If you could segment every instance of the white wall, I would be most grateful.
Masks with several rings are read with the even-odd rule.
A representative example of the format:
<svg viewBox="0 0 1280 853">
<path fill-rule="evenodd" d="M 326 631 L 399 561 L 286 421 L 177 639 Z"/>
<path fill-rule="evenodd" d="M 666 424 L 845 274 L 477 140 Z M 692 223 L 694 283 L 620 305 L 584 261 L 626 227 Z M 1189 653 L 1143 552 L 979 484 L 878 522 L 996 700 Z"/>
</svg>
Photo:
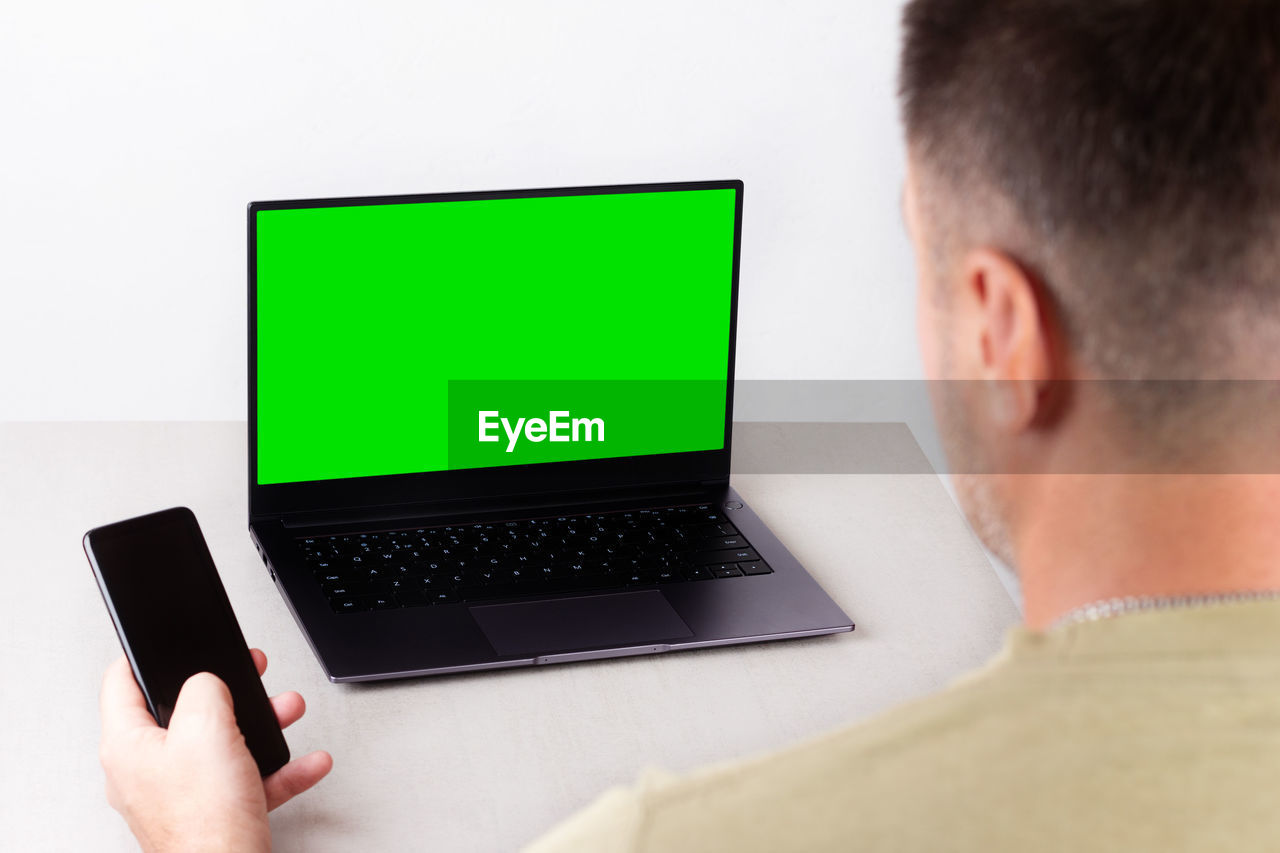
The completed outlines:
<svg viewBox="0 0 1280 853">
<path fill-rule="evenodd" d="M 0 18 L 0 419 L 242 419 L 244 408 L 244 204 L 255 199 L 736 177 L 746 182 L 739 372 L 743 378 L 911 378 L 919 376 L 912 320 L 912 272 L 898 207 L 902 154 L 893 96 L 899 0 L 808 2 L 497 2 L 155 2 L 5 3 Z"/>
</svg>

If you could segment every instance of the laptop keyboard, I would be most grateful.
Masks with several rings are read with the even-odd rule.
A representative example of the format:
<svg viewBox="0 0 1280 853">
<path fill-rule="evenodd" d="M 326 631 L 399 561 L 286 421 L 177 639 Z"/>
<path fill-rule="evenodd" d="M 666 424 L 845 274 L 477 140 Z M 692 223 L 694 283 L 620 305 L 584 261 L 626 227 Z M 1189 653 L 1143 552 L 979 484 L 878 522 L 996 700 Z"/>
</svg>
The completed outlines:
<svg viewBox="0 0 1280 853">
<path fill-rule="evenodd" d="M 773 571 L 715 506 L 697 505 L 300 538 L 297 544 L 336 613 L 423 606 L 561 592 L 616 589 L 767 574 Z"/>
</svg>

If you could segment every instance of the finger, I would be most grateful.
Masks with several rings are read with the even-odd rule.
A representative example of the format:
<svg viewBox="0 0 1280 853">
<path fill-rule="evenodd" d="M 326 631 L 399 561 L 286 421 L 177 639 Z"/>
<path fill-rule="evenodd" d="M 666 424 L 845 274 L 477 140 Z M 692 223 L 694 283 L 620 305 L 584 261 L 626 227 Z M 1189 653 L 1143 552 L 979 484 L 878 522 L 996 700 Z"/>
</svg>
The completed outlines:
<svg viewBox="0 0 1280 853">
<path fill-rule="evenodd" d="M 157 723 L 148 710 L 145 698 L 134 677 L 128 660 L 122 655 L 109 666 L 104 674 L 100 695 L 101 718 L 104 737 L 139 726 L 157 727 Z"/>
<path fill-rule="evenodd" d="M 326 752 L 316 751 L 292 761 L 264 780 L 264 788 L 268 809 L 272 810 L 312 787 L 329 773 L 333 765 L 332 757 Z"/>
<path fill-rule="evenodd" d="M 191 728 L 236 728 L 233 701 L 229 690 L 224 682 L 212 673 L 200 672 L 188 678 L 179 692 L 169 724 L 170 736 Z"/>
<path fill-rule="evenodd" d="M 253 647 L 250 652 L 259 676 L 261 677 L 265 672 L 268 662 L 265 653 L 261 650 Z"/>
<path fill-rule="evenodd" d="M 274 697 L 270 700 L 281 728 L 287 728 L 303 716 L 306 707 L 303 697 L 295 691 L 290 691 Z"/>
</svg>

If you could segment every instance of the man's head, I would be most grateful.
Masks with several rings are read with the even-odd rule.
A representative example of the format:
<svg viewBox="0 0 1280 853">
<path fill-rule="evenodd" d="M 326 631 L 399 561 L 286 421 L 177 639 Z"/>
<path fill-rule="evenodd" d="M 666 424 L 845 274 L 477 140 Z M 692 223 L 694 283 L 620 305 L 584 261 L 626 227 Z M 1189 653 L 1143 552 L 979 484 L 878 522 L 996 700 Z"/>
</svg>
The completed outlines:
<svg viewBox="0 0 1280 853">
<path fill-rule="evenodd" d="M 938 410 L 954 469 L 1030 473 L 1062 453 L 1063 441 L 1130 454 L 1182 454 L 1217 427 L 1211 403 L 1170 379 L 1269 378 L 1280 376 L 1280 5 L 1271 0 L 913 0 L 905 10 L 901 92 L 910 163 L 906 205 L 920 268 L 920 330 L 927 371 L 932 379 L 997 380 L 993 383 L 936 383 Z M 1012 497 L 998 477 L 957 477 L 971 515 L 990 546 L 1007 558 Z M 1091 405 L 1081 405 L 1079 379 L 1143 381 L 1104 384 Z"/>
</svg>

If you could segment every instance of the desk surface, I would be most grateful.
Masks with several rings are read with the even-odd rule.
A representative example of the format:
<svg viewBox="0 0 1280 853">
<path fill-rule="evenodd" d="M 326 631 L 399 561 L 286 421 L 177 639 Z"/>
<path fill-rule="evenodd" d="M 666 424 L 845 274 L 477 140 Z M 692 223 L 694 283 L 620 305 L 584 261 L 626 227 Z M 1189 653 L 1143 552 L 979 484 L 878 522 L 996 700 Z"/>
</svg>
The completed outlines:
<svg viewBox="0 0 1280 853">
<path fill-rule="evenodd" d="M 1017 612 L 939 480 L 933 474 L 741 475 L 736 488 L 859 626 L 853 634 L 633 658 L 368 685 L 328 684 L 250 544 L 246 527 L 243 423 L 0 424 L 0 576 L 6 592 L 0 626 L 0 824 L 6 849 L 134 849 L 126 827 L 105 803 L 97 754 L 97 692 L 102 670 L 120 650 L 79 544 L 91 526 L 177 504 L 189 505 L 199 517 L 248 641 L 266 650 L 272 662 L 265 678 L 269 692 L 298 688 L 308 701 L 308 714 L 287 733 L 294 754 L 325 747 L 335 756 L 335 770 L 320 786 L 272 815 L 277 849 L 315 851 L 361 849 L 507 850 L 531 839 L 612 784 L 629 781 L 647 764 L 678 770 L 780 746 L 855 721 L 940 687 L 994 654 Z M 889 453 L 901 453 L 910 435 L 902 428 L 868 432 Z"/>
</svg>

